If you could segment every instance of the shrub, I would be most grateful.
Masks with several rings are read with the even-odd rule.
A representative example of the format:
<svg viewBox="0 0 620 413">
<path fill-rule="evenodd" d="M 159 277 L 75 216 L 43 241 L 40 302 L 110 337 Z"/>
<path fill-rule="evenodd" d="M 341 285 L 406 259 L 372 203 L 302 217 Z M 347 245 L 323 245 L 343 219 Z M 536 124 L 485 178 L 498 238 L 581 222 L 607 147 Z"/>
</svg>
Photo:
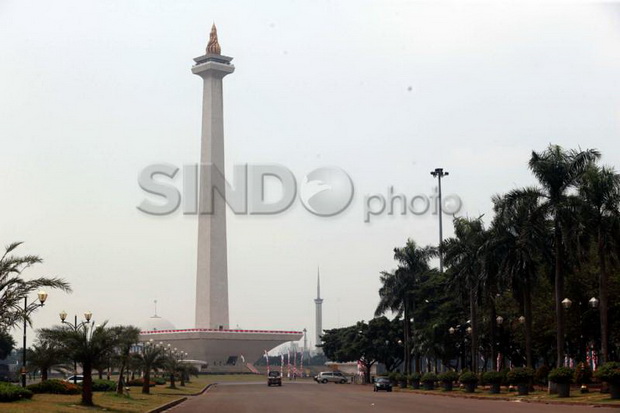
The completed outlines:
<svg viewBox="0 0 620 413">
<path fill-rule="evenodd" d="M 454 371 L 447 371 L 437 376 L 438 380 L 439 380 L 443 382 L 447 382 L 451 383 L 457 381 L 459 378 L 459 374 Z"/>
<path fill-rule="evenodd" d="M 620 384 L 620 362 L 607 362 L 597 370 L 594 374 L 594 376 L 603 381 L 607 382 L 611 384 Z"/>
<path fill-rule="evenodd" d="M 80 394 L 81 390 L 79 386 L 72 383 L 67 382 L 60 380 L 53 379 L 44 381 L 34 384 L 28 385 L 27 388 L 36 394 L 42 393 L 51 394 L 62 394 L 69 395 Z"/>
<path fill-rule="evenodd" d="M 524 367 L 519 367 L 511 370 L 507 373 L 507 377 L 508 381 L 512 384 L 526 384 L 530 382 L 534 376 L 534 371 L 532 368 Z"/>
<path fill-rule="evenodd" d="M 537 369 L 535 373 L 534 380 L 537 384 L 543 385 L 547 385 L 548 381 L 548 377 L 550 370 L 550 369 L 547 365 L 543 365 Z"/>
<path fill-rule="evenodd" d="M 579 363 L 575 371 L 574 381 L 578 384 L 582 385 L 591 383 L 593 374 L 591 368 L 587 365 L 583 363 Z"/>
<path fill-rule="evenodd" d="M 30 399 L 33 395 L 32 391 L 23 388 L 10 383 L 0 382 L 0 402 L 11 402 L 20 400 L 25 399 Z"/>
<path fill-rule="evenodd" d="M 155 385 L 164 385 L 166 384 L 166 380 L 164 378 L 158 377 L 151 380 L 157 384 Z"/>
<path fill-rule="evenodd" d="M 433 383 L 437 381 L 437 375 L 431 372 L 427 372 L 429 373 L 425 373 L 421 378 L 421 381 L 427 383 Z"/>
<path fill-rule="evenodd" d="M 413 381 L 420 381 L 421 377 L 421 374 L 419 372 L 415 372 L 410 375 L 410 380 Z"/>
<path fill-rule="evenodd" d="M 144 379 L 143 378 L 139 378 L 137 379 L 131 380 L 126 383 L 126 386 L 137 387 L 142 387 L 144 383 Z M 153 387 L 157 384 L 155 382 L 151 381 L 149 381 L 149 387 Z"/>
<path fill-rule="evenodd" d="M 488 371 L 483 374 L 483 379 L 485 383 L 494 384 L 500 384 L 505 381 L 505 374 L 501 372 L 493 371 Z"/>
<path fill-rule="evenodd" d="M 477 383 L 479 379 L 477 375 L 475 373 L 467 371 L 467 372 L 462 373 L 459 378 L 459 381 L 464 384 L 473 383 Z"/>
<path fill-rule="evenodd" d="M 102 380 L 98 379 L 93 381 L 92 388 L 93 391 L 100 391 L 104 392 L 111 391 L 115 391 L 116 389 L 117 384 L 115 381 L 107 380 Z"/>
<path fill-rule="evenodd" d="M 548 377 L 551 382 L 561 384 L 572 383 L 574 376 L 574 370 L 570 368 L 566 367 L 559 367 L 554 369 L 550 372 Z"/>
</svg>

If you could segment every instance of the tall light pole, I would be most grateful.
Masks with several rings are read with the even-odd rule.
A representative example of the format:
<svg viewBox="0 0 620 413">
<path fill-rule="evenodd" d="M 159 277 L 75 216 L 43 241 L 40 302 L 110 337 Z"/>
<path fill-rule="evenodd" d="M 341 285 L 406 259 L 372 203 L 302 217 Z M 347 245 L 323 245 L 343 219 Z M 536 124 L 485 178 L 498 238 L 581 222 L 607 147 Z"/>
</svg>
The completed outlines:
<svg viewBox="0 0 620 413">
<path fill-rule="evenodd" d="M 23 343 L 22 360 L 21 381 L 22 387 L 26 387 L 26 349 L 27 325 L 28 315 L 38 308 L 43 306 L 47 298 L 48 294 L 44 291 L 39 291 L 38 294 L 39 303 L 35 303 L 28 307 L 27 296 L 24 297 L 24 303 L 23 326 Z"/>
<path fill-rule="evenodd" d="M 442 247 L 443 241 L 442 216 L 442 192 L 441 181 L 442 177 L 450 175 L 449 173 L 444 171 L 443 168 L 436 168 L 435 170 L 430 172 L 430 174 L 438 179 L 438 187 L 439 221 L 439 269 L 442 274 L 443 272 L 443 245 Z"/>
</svg>

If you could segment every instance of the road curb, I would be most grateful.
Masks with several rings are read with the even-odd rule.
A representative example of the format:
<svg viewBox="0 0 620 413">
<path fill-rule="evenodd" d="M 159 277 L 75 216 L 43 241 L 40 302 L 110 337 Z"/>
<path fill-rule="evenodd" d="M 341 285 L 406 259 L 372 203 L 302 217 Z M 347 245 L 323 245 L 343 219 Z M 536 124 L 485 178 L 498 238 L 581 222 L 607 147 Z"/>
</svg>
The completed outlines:
<svg viewBox="0 0 620 413">
<path fill-rule="evenodd" d="M 187 395 L 178 399 L 172 401 L 148 411 L 146 413 L 160 413 L 171 408 L 176 406 L 184 402 L 190 397 L 195 397 L 203 394 L 213 386 L 214 386 L 218 383 L 210 383 L 205 386 L 202 390 L 197 393 Z"/>
<path fill-rule="evenodd" d="M 149 411 L 146 413 L 159 413 L 178 405 L 187 400 L 188 397 L 182 397 L 182 398 L 174 400 Z"/>
<path fill-rule="evenodd" d="M 524 399 L 519 399 L 507 396 L 490 397 L 471 395 L 460 395 L 457 393 L 442 393 L 427 391 L 418 391 L 402 390 L 398 389 L 397 392 L 422 395 L 468 399 L 494 401 L 504 401 L 522 403 L 556 405 L 577 406 L 585 406 L 595 408 L 609 407 L 612 408 L 620 408 L 620 404 L 589 403 L 585 402 L 571 402 L 559 400 L 546 400 Z"/>
</svg>

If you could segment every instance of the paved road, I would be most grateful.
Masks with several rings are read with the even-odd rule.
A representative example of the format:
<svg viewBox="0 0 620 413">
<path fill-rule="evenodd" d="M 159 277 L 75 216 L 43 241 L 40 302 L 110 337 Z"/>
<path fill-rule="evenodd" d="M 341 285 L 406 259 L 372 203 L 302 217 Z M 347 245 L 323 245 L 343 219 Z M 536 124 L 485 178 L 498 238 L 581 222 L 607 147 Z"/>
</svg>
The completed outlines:
<svg viewBox="0 0 620 413">
<path fill-rule="evenodd" d="M 573 413 L 593 411 L 591 407 L 583 406 L 549 405 L 517 402 L 467 399 L 393 392 L 373 393 L 371 386 L 327 384 L 319 384 L 311 382 L 286 383 L 281 387 L 269 387 L 263 383 L 240 383 L 220 384 L 212 388 L 202 396 L 192 398 L 178 406 L 169 410 L 170 413 L 285 413 L 365 413 L 394 412 L 436 413 L 451 412 L 466 413 L 489 412 L 514 413 L 528 412 L 553 413 Z M 607 408 L 596 408 L 596 413 L 618 413 L 619 409 Z"/>
</svg>

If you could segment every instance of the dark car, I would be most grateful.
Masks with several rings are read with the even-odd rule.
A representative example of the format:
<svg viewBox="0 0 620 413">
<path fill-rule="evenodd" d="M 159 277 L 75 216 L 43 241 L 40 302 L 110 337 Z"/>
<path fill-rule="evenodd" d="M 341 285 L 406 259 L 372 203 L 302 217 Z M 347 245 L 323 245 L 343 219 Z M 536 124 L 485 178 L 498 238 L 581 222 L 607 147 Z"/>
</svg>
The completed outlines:
<svg viewBox="0 0 620 413">
<path fill-rule="evenodd" d="M 280 372 L 276 371 L 270 371 L 268 375 L 268 386 L 276 385 L 278 386 L 282 386 L 282 381 L 281 377 Z"/>
<path fill-rule="evenodd" d="M 381 390 L 385 390 L 388 392 L 392 392 L 392 385 L 389 379 L 381 377 L 375 380 L 373 387 L 373 391 L 377 392 Z"/>
</svg>

